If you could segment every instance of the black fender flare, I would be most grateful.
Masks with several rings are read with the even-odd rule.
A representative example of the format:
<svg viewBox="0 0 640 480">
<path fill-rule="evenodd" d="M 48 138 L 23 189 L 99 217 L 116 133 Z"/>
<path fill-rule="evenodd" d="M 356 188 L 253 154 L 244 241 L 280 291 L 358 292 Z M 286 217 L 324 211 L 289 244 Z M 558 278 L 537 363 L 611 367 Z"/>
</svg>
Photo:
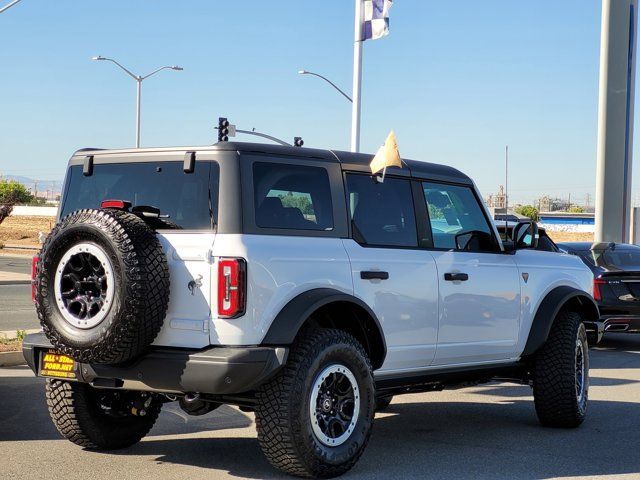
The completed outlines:
<svg viewBox="0 0 640 480">
<path fill-rule="evenodd" d="M 367 333 L 377 336 L 376 340 L 382 350 L 375 358 L 371 358 L 374 369 L 381 367 L 387 352 L 387 346 L 381 324 L 372 309 L 362 300 L 352 295 L 330 288 L 317 288 L 302 293 L 290 300 L 282 309 L 274 319 L 261 344 L 266 345 L 291 345 L 305 322 L 312 314 L 321 308 L 333 303 L 346 303 L 354 305 L 364 310 L 373 322 L 375 331 Z"/>
<path fill-rule="evenodd" d="M 587 321 L 597 321 L 599 318 L 599 312 L 597 304 L 590 294 L 578 289 L 568 286 L 559 286 L 550 291 L 541 302 L 537 310 L 532 323 L 527 342 L 522 355 L 524 357 L 534 354 L 546 341 L 550 332 L 552 325 L 561 309 L 569 304 L 576 304 L 573 308 L 577 308 Z"/>
</svg>

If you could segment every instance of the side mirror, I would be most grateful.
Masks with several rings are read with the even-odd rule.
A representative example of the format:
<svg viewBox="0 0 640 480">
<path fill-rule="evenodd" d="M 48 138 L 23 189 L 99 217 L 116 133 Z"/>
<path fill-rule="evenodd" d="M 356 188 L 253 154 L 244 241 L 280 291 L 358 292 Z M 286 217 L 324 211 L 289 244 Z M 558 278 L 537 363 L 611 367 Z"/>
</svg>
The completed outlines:
<svg viewBox="0 0 640 480">
<path fill-rule="evenodd" d="M 537 223 L 533 221 L 523 221 L 525 222 L 520 222 L 513 228 L 512 235 L 513 245 L 515 249 L 522 249 L 527 248 L 532 249 L 536 249 L 538 245 L 539 236 Z"/>
</svg>

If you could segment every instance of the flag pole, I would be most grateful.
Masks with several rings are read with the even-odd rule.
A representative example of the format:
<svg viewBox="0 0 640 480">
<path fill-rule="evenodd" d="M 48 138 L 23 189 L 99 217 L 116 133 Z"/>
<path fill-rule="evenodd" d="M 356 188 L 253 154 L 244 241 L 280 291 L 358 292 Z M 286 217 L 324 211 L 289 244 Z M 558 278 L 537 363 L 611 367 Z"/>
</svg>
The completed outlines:
<svg viewBox="0 0 640 480">
<path fill-rule="evenodd" d="M 361 92 L 362 70 L 362 45 L 363 41 L 362 34 L 363 4 L 363 0 L 355 0 L 355 21 L 354 44 L 353 84 L 352 97 L 353 97 L 352 108 L 351 150 L 353 152 L 359 152 L 360 148 L 360 131 L 361 109 Z"/>
</svg>

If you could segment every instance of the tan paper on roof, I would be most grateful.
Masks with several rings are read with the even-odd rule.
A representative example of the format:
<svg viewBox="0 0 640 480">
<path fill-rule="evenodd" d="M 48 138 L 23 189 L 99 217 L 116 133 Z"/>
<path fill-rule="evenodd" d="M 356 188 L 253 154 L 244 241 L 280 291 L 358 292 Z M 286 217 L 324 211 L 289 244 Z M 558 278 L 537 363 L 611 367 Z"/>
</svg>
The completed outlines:
<svg viewBox="0 0 640 480">
<path fill-rule="evenodd" d="M 402 168 L 402 163 L 399 152 L 396 137 L 393 131 L 391 131 L 386 140 L 383 146 L 379 148 L 370 165 L 371 171 L 374 174 L 388 167 L 396 166 L 397 167 Z"/>
</svg>

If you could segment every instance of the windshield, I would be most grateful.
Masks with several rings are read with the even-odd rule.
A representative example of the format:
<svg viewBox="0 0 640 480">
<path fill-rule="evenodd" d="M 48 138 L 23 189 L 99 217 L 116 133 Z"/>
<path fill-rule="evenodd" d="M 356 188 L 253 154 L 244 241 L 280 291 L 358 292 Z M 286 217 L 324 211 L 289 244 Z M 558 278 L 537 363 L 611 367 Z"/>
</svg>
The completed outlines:
<svg viewBox="0 0 640 480">
<path fill-rule="evenodd" d="M 609 249 L 605 250 L 592 250 L 579 252 L 579 255 L 591 265 L 603 267 L 615 267 L 627 270 L 640 270 L 640 249 L 637 250 L 633 249 Z"/>
<path fill-rule="evenodd" d="M 61 217 L 80 209 L 99 208 L 102 201 L 111 199 L 130 201 L 133 207 L 142 205 L 160 208 L 161 215 L 168 215 L 168 221 L 184 229 L 210 229 L 215 225 L 217 218 L 217 201 L 219 170 L 216 162 L 197 162 L 194 173 L 185 174 L 183 170 L 183 162 L 142 162 L 130 163 L 95 164 L 92 176 L 84 176 L 81 165 L 69 167 L 67 186 L 61 210 Z"/>
</svg>

